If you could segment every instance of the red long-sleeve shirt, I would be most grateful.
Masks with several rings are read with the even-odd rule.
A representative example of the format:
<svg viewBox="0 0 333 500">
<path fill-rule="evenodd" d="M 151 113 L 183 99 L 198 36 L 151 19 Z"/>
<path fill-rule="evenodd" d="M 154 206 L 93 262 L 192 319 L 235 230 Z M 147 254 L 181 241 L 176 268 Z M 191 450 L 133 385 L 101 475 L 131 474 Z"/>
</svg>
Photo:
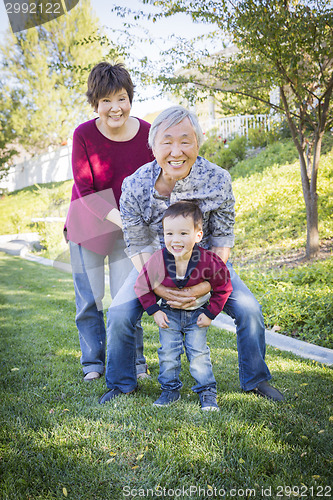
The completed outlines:
<svg viewBox="0 0 333 500">
<path fill-rule="evenodd" d="M 138 277 L 134 289 L 143 307 L 150 316 L 161 308 L 157 303 L 158 298 L 153 291 L 159 284 L 173 288 L 189 287 L 205 281 L 210 282 L 212 289 L 208 304 L 203 311 L 210 319 L 214 319 L 222 310 L 232 290 L 229 272 L 225 264 L 214 252 L 207 250 L 195 245 L 190 259 L 184 279 L 177 279 L 176 274 L 176 267 L 173 255 L 165 248 L 154 253 L 144 266 Z"/>
<path fill-rule="evenodd" d="M 110 140 L 101 133 L 96 125 L 96 118 L 80 125 L 74 132 L 73 138 L 72 163 L 74 182 L 71 201 L 65 226 L 67 233 L 67 239 L 83 246 L 99 254 L 106 255 L 111 252 L 115 239 L 120 234 L 120 228 L 104 218 L 114 208 L 118 208 L 122 182 L 124 178 L 132 174 L 141 166 L 153 160 L 153 155 L 148 143 L 149 123 L 139 119 L 140 125 L 138 132 L 131 140 L 120 142 Z"/>
</svg>

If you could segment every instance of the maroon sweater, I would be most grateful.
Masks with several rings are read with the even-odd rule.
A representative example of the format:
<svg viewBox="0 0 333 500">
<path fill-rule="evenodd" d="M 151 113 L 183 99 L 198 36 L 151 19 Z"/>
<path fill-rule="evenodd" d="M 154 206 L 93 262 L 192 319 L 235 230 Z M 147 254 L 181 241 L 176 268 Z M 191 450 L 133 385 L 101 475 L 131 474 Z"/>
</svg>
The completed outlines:
<svg viewBox="0 0 333 500">
<path fill-rule="evenodd" d="M 204 312 L 209 319 L 214 319 L 222 310 L 232 291 L 232 287 L 229 272 L 225 264 L 215 253 L 195 245 L 186 271 L 185 278 L 180 280 L 176 278 L 176 268 L 174 256 L 165 248 L 154 253 L 144 266 L 138 277 L 134 289 L 143 307 L 150 316 L 160 309 L 156 301 L 160 298 L 155 295 L 154 290 L 159 284 L 173 288 L 180 288 L 193 286 L 204 281 L 208 281 L 212 286 L 211 295 L 208 305 L 204 307 Z"/>
<path fill-rule="evenodd" d="M 71 201 L 65 226 L 67 233 L 67 239 L 83 246 L 97 253 L 104 255 L 110 254 L 115 240 L 121 233 L 119 227 L 104 219 L 113 208 L 118 208 L 122 182 L 124 178 L 134 173 L 138 168 L 154 159 L 152 152 L 148 145 L 148 136 L 150 124 L 140 119 L 140 127 L 134 138 L 128 141 L 120 142 L 113 141 L 105 137 L 98 129 L 96 125 L 96 118 L 80 125 L 75 131 L 73 137 L 72 164 L 74 182 Z"/>
</svg>

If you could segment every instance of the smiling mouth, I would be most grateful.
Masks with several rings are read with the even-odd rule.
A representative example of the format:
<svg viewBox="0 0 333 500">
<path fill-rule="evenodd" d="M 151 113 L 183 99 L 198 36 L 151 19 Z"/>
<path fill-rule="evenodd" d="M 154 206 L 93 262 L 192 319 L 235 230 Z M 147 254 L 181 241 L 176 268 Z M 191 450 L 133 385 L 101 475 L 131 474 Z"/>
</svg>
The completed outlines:
<svg viewBox="0 0 333 500">
<path fill-rule="evenodd" d="M 172 167 L 177 168 L 181 167 L 185 162 L 185 160 L 181 160 L 183 161 L 169 161 L 169 163 Z"/>
</svg>

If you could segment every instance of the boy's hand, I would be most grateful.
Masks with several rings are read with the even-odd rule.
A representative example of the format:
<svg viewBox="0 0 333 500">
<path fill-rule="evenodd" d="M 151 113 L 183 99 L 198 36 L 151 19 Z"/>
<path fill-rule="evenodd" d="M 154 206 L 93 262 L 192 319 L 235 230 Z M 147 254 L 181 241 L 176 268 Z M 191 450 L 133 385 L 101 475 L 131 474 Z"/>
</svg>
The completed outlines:
<svg viewBox="0 0 333 500">
<path fill-rule="evenodd" d="M 169 321 L 167 316 L 163 311 L 159 310 L 152 314 L 157 325 L 161 328 L 168 328 L 168 325 Z"/>
<path fill-rule="evenodd" d="M 197 325 L 200 327 L 208 327 L 211 323 L 212 320 L 209 318 L 203 313 L 201 313 L 198 317 L 197 321 Z"/>
</svg>

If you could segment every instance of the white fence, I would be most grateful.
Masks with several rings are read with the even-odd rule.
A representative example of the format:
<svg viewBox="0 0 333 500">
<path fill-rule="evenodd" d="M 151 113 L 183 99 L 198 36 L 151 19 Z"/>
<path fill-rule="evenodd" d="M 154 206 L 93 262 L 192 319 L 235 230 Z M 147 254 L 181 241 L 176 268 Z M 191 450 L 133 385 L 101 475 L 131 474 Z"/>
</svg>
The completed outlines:
<svg viewBox="0 0 333 500">
<path fill-rule="evenodd" d="M 246 115 L 230 116 L 222 118 L 217 118 L 201 122 L 201 124 L 203 131 L 207 132 L 214 129 L 220 134 L 223 139 L 227 139 L 235 136 L 235 134 L 248 137 L 248 131 L 252 128 L 261 128 L 265 130 L 270 130 L 271 124 L 273 119 L 272 115 L 262 114 L 256 115 Z"/>
<path fill-rule="evenodd" d="M 0 190 L 11 192 L 29 186 L 36 184 L 41 184 L 51 182 L 57 182 L 67 180 L 73 178 L 71 164 L 71 145 L 63 146 L 56 150 L 39 156 L 34 157 L 11 167 L 6 177 L 0 181 Z"/>
</svg>

